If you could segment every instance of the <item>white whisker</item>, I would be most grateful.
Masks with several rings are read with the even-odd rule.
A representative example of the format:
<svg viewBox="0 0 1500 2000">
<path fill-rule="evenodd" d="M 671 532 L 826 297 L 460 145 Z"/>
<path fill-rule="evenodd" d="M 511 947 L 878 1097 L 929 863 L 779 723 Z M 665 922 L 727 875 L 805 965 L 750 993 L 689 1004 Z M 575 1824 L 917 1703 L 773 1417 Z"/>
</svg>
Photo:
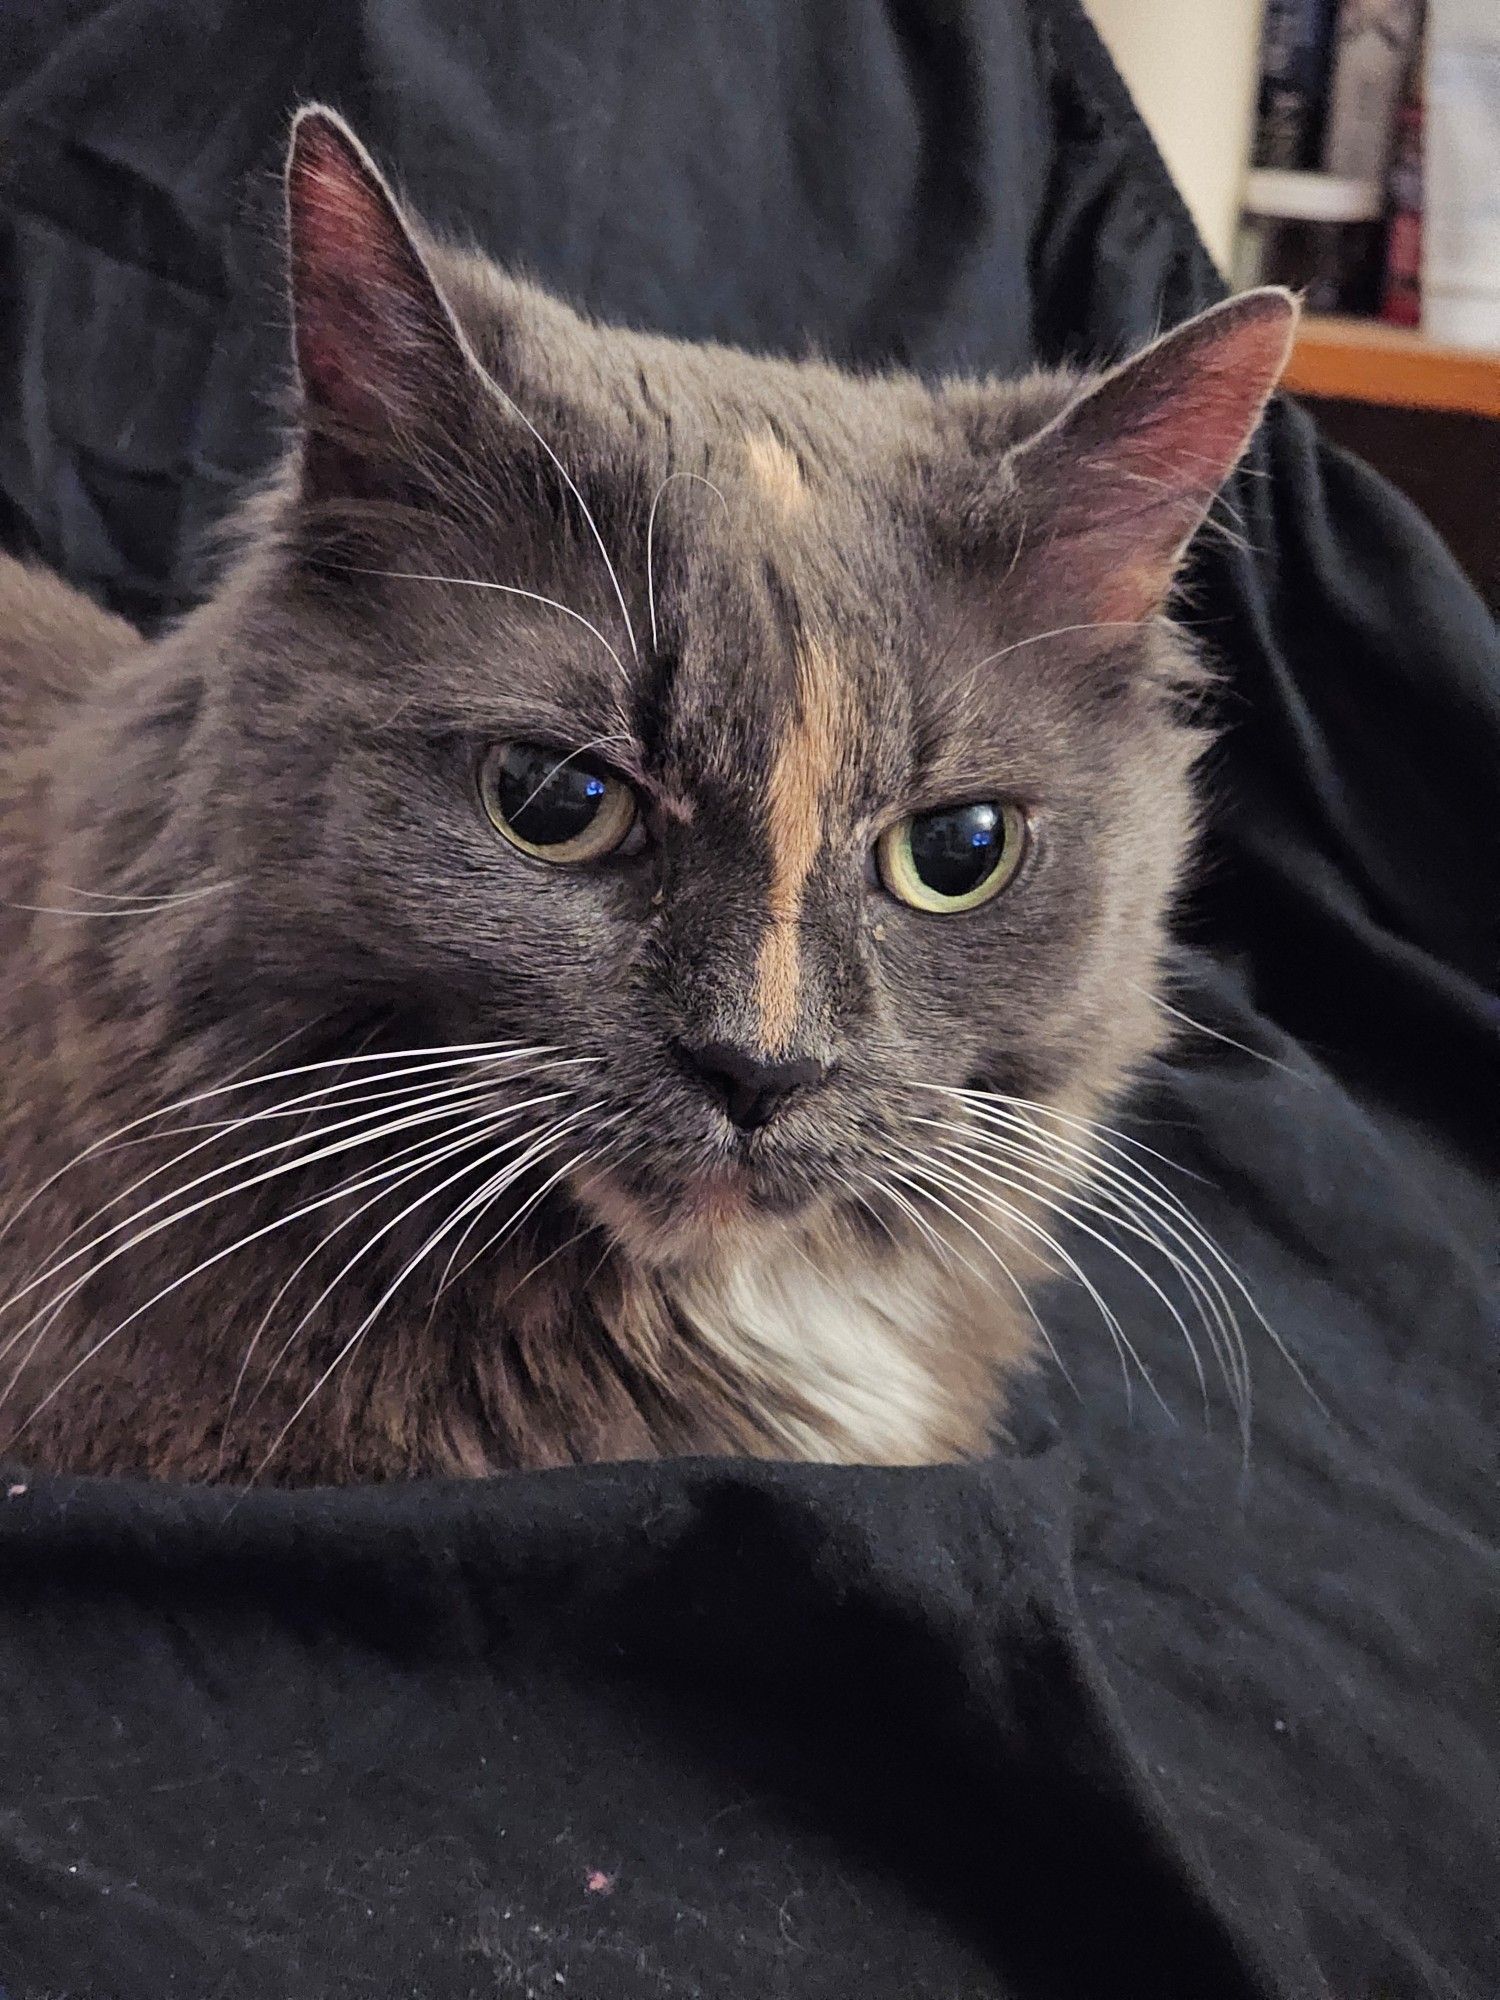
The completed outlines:
<svg viewBox="0 0 1500 2000">
<path fill-rule="evenodd" d="M 963 1197 L 957 1188 L 918 1167 L 916 1154 L 909 1159 L 915 1179 L 899 1173 L 895 1176 L 920 1198 L 932 1204 L 974 1239 L 997 1264 L 1029 1309 L 1030 1302 L 1024 1288 L 989 1239 L 964 1217 L 958 1214 L 936 1189 L 947 1188 L 977 1212 L 993 1214 L 1004 1206 L 991 1201 L 987 1210 L 971 1198 Z M 1127 1409 L 1133 1407 L 1133 1390 L 1125 1358 L 1125 1344 L 1112 1316 L 1101 1300 L 1095 1299 L 1119 1353 Z M 1033 1309 L 1030 1315 L 1055 1364 L 1076 1396 L 1077 1388 L 1048 1331 Z M 1051 1241 L 1038 1225 L 1031 1231 L 1045 1242 Z M 1027 1221 L 1017 1211 L 1011 1219 L 1023 1225 Z"/>
<path fill-rule="evenodd" d="M 445 1140 L 437 1142 L 429 1135 L 391 1155 L 380 1170 L 340 1183 L 339 1199 L 351 1199 L 373 1186 L 377 1191 L 345 1216 L 306 1253 L 279 1286 L 247 1344 L 227 1405 L 221 1442 L 221 1464 L 228 1431 L 252 1358 L 283 1301 L 305 1271 L 337 1237 L 369 1211 L 416 1176 L 450 1156 L 456 1148 Z M 499 1111 L 492 1117 L 481 1117 L 465 1122 L 461 1143 L 480 1145 L 504 1130 L 512 1121 L 508 1112 Z M 299 1322 L 273 1359 L 267 1382 L 291 1345 L 303 1322 Z M 520 1134 L 513 1143 L 523 1143 L 530 1134 Z M 259 1389 L 249 1407 L 259 1398 Z"/>
<path fill-rule="evenodd" d="M 1154 1159 L 1174 1172 L 1205 1186 L 1213 1184 L 1134 1135 L 1100 1121 L 1067 1113 L 1055 1106 L 994 1091 L 965 1089 L 928 1083 L 915 1079 L 907 1079 L 912 1087 L 929 1090 L 971 1105 L 986 1107 L 998 1106 L 1052 1119 L 1094 1137 L 1101 1135 L 1118 1143 L 1109 1149 L 1117 1152 L 1122 1147 Z"/>
<path fill-rule="evenodd" d="M 297 1117 L 300 1100 L 294 1099 L 287 1105 L 264 1109 L 239 1118 L 186 1127 L 174 1127 L 122 1145 L 155 1144 L 199 1130 L 207 1135 L 139 1176 L 68 1231 L 52 1249 L 51 1260 L 32 1282 L 41 1283 L 64 1267 L 58 1260 L 69 1244 L 144 1187 L 206 1150 L 259 1124 Z M 443 1103 L 458 1109 L 466 1096 L 488 1089 L 485 1079 L 473 1078 L 440 1088 L 426 1082 L 400 1090 L 380 1090 L 361 1096 L 347 1097 L 337 1108 L 343 1112 L 358 1104 L 377 1104 L 389 1110 L 399 1106 L 410 1110 Z M 315 1102 L 303 1112 L 297 1133 L 249 1156 L 237 1155 L 188 1185 L 200 1185 L 215 1177 L 237 1172 L 252 1160 L 291 1151 L 306 1142 L 311 1123 L 325 1106 Z M 317 1137 L 377 1122 L 382 1113 L 370 1111 L 320 1127 Z M 115 1227 L 116 1232 L 187 1190 L 180 1184 L 154 1202 L 134 1211 Z M 109 1232 L 95 1236 L 75 1255 L 82 1256 L 107 1239 Z M 17 1302 L 24 1292 L 0 1302 L 0 1312 Z"/>
<path fill-rule="evenodd" d="M 418 582 L 484 590 L 508 595 L 533 602 L 568 616 L 588 630 L 610 655 L 623 679 L 629 680 L 628 671 L 618 651 L 596 625 L 582 614 L 558 600 L 525 588 L 480 579 L 430 573 L 402 572 L 350 564 L 330 565 L 346 572 L 391 580 Z"/>
<path fill-rule="evenodd" d="M 176 904 L 190 902 L 221 893 L 236 885 L 238 878 L 229 878 L 189 890 L 173 892 L 151 893 L 98 891 L 67 884 L 59 885 L 66 893 L 92 900 L 120 903 Z"/>
<path fill-rule="evenodd" d="M 304 1257 L 289 1278 L 279 1287 L 265 1316 L 258 1326 L 246 1350 L 232 1390 L 220 1434 L 219 1470 L 222 1474 L 229 1428 L 250 1359 L 272 1315 L 291 1285 L 310 1261 L 310 1257 Z M 307 1111 L 298 1127 L 298 1136 L 304 1135 L 317 1114 L 314 1106 Z M 373 1035 L 373 1029 L 361 1042 L 356 1053 L 363 1053 Z M 316 1247 L 311 1256 L 318 1254 Z"/>
<path fill-rule="evenodd" d="M 1200 1312 L 1241 1415 L 1242 1428 L 1248 1428 L 1250 1400 L 1248 1357 L 1238 1320 L 1212 1263 L 1202 1253 L 1200 1245 L 1235 1278 L 1233 1270 L 1210 1236 L 1170 1192 L 1156 1192 L 1151 1177 L 1132 1162 L 1128 1171 L 1101 1153 L 1040 1129 L 1032 1119 L 991 1111 L 981 1114 L 981 1132 L 990 1140 L 1054 1168 L 1071 1186 L 1079 1180 L 1109 1204 L 1117 1219 L 1152 1243 L 1177 1271 Z M 1181 1247 L 1186 1264 L 1160 1240 L 1158 1232 L 1163 1230 Z M 1021 1132 L 1030 1146 L 1016 1147 L 1015 1131 Z M 1231 1357 L 1238 1357 L 1238 1372 L 1231 1375 Z"/>
<path fill-rule="evenodd" d="M 1142 1379 L 1165 1414 L 1175 1421 L 1153 1378 L 1119 1320 L 1082 1267 L 1050 1231 L 993 1190 L 977 1190 L 927 1155 L 911 1154 L 912 1170 L 979 1212 L 1001 1215 L 1012 1229 L 1019 1229 L 1041 1242 L 1085 1290 L 1109 1330 L 1120 1357 L 1128 1409 L 1134 1406 L 1126 1357 L 1134 1363 Z"/>
<path fill-rule="evenodd" d="M 1287 1064 L 1225 1033 L 1197 1020 L 1148 989 L 1138 987 L 1134 988 L 1159 1009 L 1193 1030 L 1266 1064 L 1305 1085 L 1311 1080 L 1305 1075 Z"/>
<path fill-rule="evenodd" d="M 503 1241 L 508 1229 L 508 1221 L 483 1241 L 458 1269 L 454 1269 L 457 1259 L 473 1230 L 481 1224 L 492 1202 L 477 1212 L 453 1247 L 434 1293 L 427 1324 L 431 1325 L 441 1298 L 450 1285 L 459 1281 L 469 1270 Z M 588 1234 L 596 1225 L 590 1220 L 583 1228 L 554 1249 L 535 1266 L 524 1272 L 499 1303 L 502 1307 L 517 1290 L 568 1248 Z M 641 1150 L 646 1142 L 637 1140 L 621 1154 L 614 1154 L 612 1139 L 601 1150 L 597 1156 L 590 1156 L 588 1164 L 596 1169 L 607 1162 L 617 1165 Z"/>
<path fill-rule="evenodd" d="M 524 1044 L 493 1041 L 483 1043 L 450 1045 L 335 1057 L 268 1073 L 245 1075 L 245 1065 L 220 1084 L 142 1113 L 84 1147 L 38 1185 L 0 1227 L 0 1239 L 63 1176 L 86 1161 L 108 1151 L 141 1127 L 228 1095 L 335 1069 L 345 1073 L 351 1067 L 379 1062 L 397 1063 L 424 1058 L 433 1068 L 450 1067 L 470 1058 L 503 1060 L 515 1053 L 556 1054 L 555 1050 L 543 1044 L 529 1050 Z M 255 1060 L 262 1060 L 318 1024 L 314 1021 L 291 1031 Z M 327 1086 L 328 1095 L 347 1086 Z M 320 1093 L 313 1092 L 296 1102 L 304 1102 Z"/>
<path fill-rule="evenodd" d="M 542 1157 L 554 1140 L 573 1123 L 597 1106 L 584 1108 L 567 1119 L 553 1122 L 540 1134 L 529 1132 L 518 1135 L 470 1160 L 454 1174 L 434 1188 L 429 1188 L 412 1203 L 368 1237 L 322 1290 L 294 1325 L 273 1360 L 266 1376 L 247 1407 L 252 1407 L 269 1384 L 281 1362 L 299 1335 L 309 1324 L 339 1286 L 367 1255 L 372 1251 L 408 1217 L 461 1179 L 465 1174 L 485 1171 L 516 1146 L 524 1146 L 528 1149 L 519 1160 L 514 1160 L 484 1184 L 486 1189 L 497 1188 L 497 1192 L 503 1192 L 538 1154 L 540 1148 Z M 395 1188 L 387 1188 L 371 1201 L 365 1203 L 350 1217 L 320 1243 L 318 1250 L 324 1248 L 340 1230 L 359 1215 L 364 1214 L 375 1202 L 409 1184 L 416 1174 L 408 1174 L 396 1183 Z M 500 1127 L 491 1125 L 470 1138 L 470 1145 L 495 1136 Z M 431 1159 L 422 1161 L 415 1173 L 425 1172 L 434 1163 Z M 284 1286 L 272 1303 L 272 1313 L 286 1288 Z M 254 1339 L 258 1340 L 267 1321 L 263 1321 Z M 301 1414 L 300 1408 L 285 1428 L 289 1429 L 296 1416 Z M 285 1429 L 278 1438 L 277 1445 L 285 1435 Z M 245 1371 L 242 1366 L 241 1381 Z M 267 1453 L 267 1462 L 272 1454 Z M 257 1471 L 265 1469 L 263 1464 Z"/>
<path fill-rule="evenodd" d="M 1206 1413 L 1209 1407 L 1207 1382 L 1198 1349 L 1188 1324 L 1166 1291 L 1136 1259 L 1087 1222 L 1079 1211 L 1100 1215 L 1105 1213 L 1076 1186 L 1045 1179 L 1007 1158 L 1002 1169 L 976 1145 L 949 1144 L 941 1149 L 942 1157 L 975 1170 L 1020 1197 L 1031 1196 L 1050 1212 L 1119 1257 L 1159 1298 L 1180 1331 L 1192 1359 Z M 973 1135 L 970 1129 L 928 1120 L 921 1122 L 970 1139 Z M 1118 1216 L 1112 1218 L 1162 1250 L 1154 1237 L 1135 1224 Z M 1235 1387 L 1226 1367 L 1226 1379 Z"/>
<path fill-rule="evenodd" d="M 314 1153 L 283 1163 L 203 1197 L 184 1208 L 169 1211 L 167 1215 L 109 1251 L 104 1258 L 91 1265 L 65 1287 L 60 1295 L 35 1312 L 0 1348 L 0 1359 L 4 1358 L 39 1320 L 47 1320 L 0 1397 L 1 1407 L 59 1312 L 100 1270 L 165 1231 L 175 1227 L 196 1213 L 270 1182 L 357 1147 L 385 1139 L 395 1133 L 452 1116 L 454 1106 L 448 1105 L 405 1115 L 372 1133 L 366 1130 L 344 1138 L 331 1145 L 321 1145 Z M 346 1198 L 347 1188 L 342 1184 L 337 1189 L 284 1214 L 242 1240 L 245 1245 L 334 1201 Z M 143 1215 L 190 1192 L 214 1176 L 204 1176 L 132 1216 L 116 1229 L 129 1228 Z M 567 1093 L 554 1092 L 505 1108 L 512 1116 L 537 1104 L 555 1102 Z M 58 1269 L 88 1254 L 96 1246 L 91 1243 L 58 1264 Z M 221 1251 L 193 1270 L 188 1276 L 219 1262 L 229 1251 Z M 35 1289 L 56 1272 L 49 1272 L 30 1282 L 18 1298 Z M 155 1297 L 167 1297 L 187 1280 L 180 1276 Z M 144 1308 L 140 1308 L 121 1326 L 130 1324 Z M 105 1232 L 106 1238 L 118 1230 Z M 483 1096 L 475 1103 L 487 1101 Z"/>
<path fill-rule="evenodd" d="M 152 894 L 96 891 L 65 884 L 57 885 L 65 894 L 117 906 L 105 909 L 82 909 L 4 901 L 0 906 L 25 913 L 70 918 L 145 916 L 172 910 L 210 896 L 222 894 L 236 885 L 237 877 L 185 891 Z"/>
<path fill-rule="evenodd" d="M 346 1184 L 279 1216 L 211 1254 L 168 1283 L 108 1331 L 83 1354 L 35 1406 L 12 1437 L 11 1444 L 100 1352 L 139 1318 L 195 1278 L 241 1250 L 304 1217 L 339 1200 L 347 1199 L 350 1191 Z M 465 1133 L 461 1138 L 448 1140 L 446 1151 L 438 1157 L 446 1157 L 473 1144 L 473 1133 Z M 26 1356 L 0 1399 L 2 1405 L 31 1356 Z M 175 1215 L 145 1234 L 152 1235 L 184 1218 Z"/>
<path fill-rule="evenodd" d="M 86 1146 L 38 1184 L 0 1223 L 0 1241 L 20 1221 L 36 1202 L 69 1172 L 91 1158 L 101 1156 L 130 1144 L 150 1142 L 154 1135 L 147 1135 L 138 1141 L 129 1140 L 126 1135 L 179 1107 L 156 1110 L 134 1119 Z M 221 1089 L 248 1087 L 240 1081 L 256 1063 L 267 1060 L 279 1050 L 321 1023 L 314 1021 L 292 1030 L 230 1073 Z"/>
<path fill-rule="evenodd" d="M 589 751 L 616 743 L 628 743 L 632 740 L 625 732 L 615 732 L 596 737 L 563 755 L 544 775 L 514 814 L 507 814 L 512 820 L 520 816 L 535 800 L 544 788 L 559 772 L 576 759 L 587 755 Z"/>
<path fill-rule="evenodd" d="M 470 1196 L 444 1224 L 425 1240 L 351 1334 L 284 1424 L 252 1476 L 252 1482 L 261 1475 L 295 1424 L 371 1327 L 408 1276 L 453 1227 L 468 1213 L 471 1204 L 486 1197 L 483 1189 L 478 1196 Z M 462 1173 L 474 1170 L 473 1163 L 422 1196 L 420 1200 L 404 1209 L 394 1222 L 383 1226 L 383 1236 L 415 1210 L 450 1186 Z M 540 1142 L 519 1162 L 513 1163 L 504 1171 L 513 1181 L 541 1148 L 542 1158 L 556 1146 L 555 1134 Z M 563 1168 L 542 1189 L 548 1190 L 569 1168 Z M 542 1197 L 540 1192 L 526 1207 Z"/>
<path fill-rule="evenodd" d="M 603 560 L 618 603 L 633 655 L 639 662 L 639 650 L 625 597 L 618 574 L 597 523 L 574 479 L 552 446 L 522 409 L 492 377 L 487 376 L 487 384 L 510 409 L 546 453 L 579 506 Z"/>
<path fill-rule="evenodd" d="M 384 1085 L 401 1076 L 427 1077 L 446 1069 L 469 1066 L 479 1069 L 537 1054 L 556 1057 L 559 1053 L 550 1046 L 492 1042 L 333 1058 L 262 1075 L 236 1075 L 227 1082 L 140 1115 L 82 1149 L 38 1185 L 0 1227 L 0 1239 L 47 1192 L 72 1169 L 120 1145 L 128 1135 L 156 1121 L 233 1094 L 336 1069 L 345 1075 L 350 1068 L 378 1062 L 407 1063 L 412 1057 L 422 1058 L 407 1069 L 391 1069 L 379 1081 Z M 229 1120 L 215 1131 L 237 1130 L 244 1124 L 290 1115 L 310 1103 L 364 1087 L 365 1077 L 322 1086 L 243 1119 Z M 64 1245 L 121 1199 L 117 1195 L 62 1239 Z M 174 1159 L 132 1185 L 139 1186 L 177 1163 Z M 0 1302 L 0 1311 L 6 1310 L 21 1294 Z M 567 1058 L 582 1064 L 592 1058 Z"/>
<path fill-rule="evenodd" d="M 0 1408 L 4 1405 L 35 1356 L 48 1333 L 66 1307 L 92 1276 L 92 1268 L 64 1287 L 61 1292 L 46 1302 L 12 1334 L 0 1349 L 0 1360 L 9 1354 L 33 1327 L 38 1329 L 0 1394 Z M 287 1214 L 276 1222 L 256 1232 L 257 1238 L 316 1209 L 347 1198 L 373 1184 L 387 1180 L 401 1169 L 400 1163 L 435 1144 L 432 1136 L 428 1135 L 394 1155 L 394 1162 L 373 1175 L 351 1182 L 347 1176 L 327 1195 Z M 178 1216 L 170 1216 L 147 1236 L 169 1227 L 182 1218 Z M 222 1252 L 196 1268 L 195 1272 L 221 1260 Z M 176 1289 L 175 1283 L 158 1297 Z M 122 1246 L 120 1254 L 135 1245 Z"/>
<path fill-rule="evenodd" d="M 499 1228 L 482 1243 L 456 1272 L 452 1272 L 453 1256 L 449 1258 L 444 1277 L 435 1292 L 428 1324 L 444 1291 L 482 1259 L 496 1250 L 513 1234 L 527 1215 L 561 1178 L 585 1165 L 596 1168 L 610 1159 L 612 1140 L 596 1153 L 587 1148 L 571 1158 L 563 1169 L 517 1211 L 509 1215 Z M 527 1283 L 559 1255 L 587 1236 L 595 1225 L 589 1222 L 533 1266 L 527 1268 L 498 1303 L 497 1308 L 506 1304 Z M 488 1214 L 509 1184 L 505 1183 L 489 1192 L 475 1212 L 459 1240 L 460 1245 L 467 1240 L 472 1228 Z M 615 1164 L 639 1150 L 639 1143 L 615 1158 Z"/>
<path fill-rule="evenodd" d="M 492 1096 L 493 1079 L 481 1076 L 437 1088 L 426 1088 L 405 1103 L 402 1117 L 381 1124 L 381 1112 L 366 1112 L 323 1125 L 313 1137 L 315 1149 L 300 1156 L 294 1150 L 308 1142 L 297 1135 L 236 1157 L 153 1199 L 65 1256 L 59 1256 L 0 1304 L 0 1313 L 9 1309 L 69 1266 L 94 1253 L 112 1237 L 130 1229 L 150 1215 L 217 1179 L 241 1173 L 256 1162 L 292 1151 L 293 1157 L 264 1173 L 234 1183 L 182 1212 L 186 1214 L 290 1172 L 295 1171 L 358 1146 L 373 1143 L 412 1125 L 425 1123 Z M 219 1134 L 187 1149 L 183 1155 L 137 1180 L 137 1187 L 215 1142 Z M 91 1222 L 125 1198 L 117 1195 L 97 1211 Z M 542 1070 L 565 1066 L 567 1058 L 539 1066 Z M 158 1226 L 132 1239 L 132 1245 L 155 1233 Z M 242 1121 L 245 1128 L 260 1121 L 254 1113 Z M 348 1135 L 334 1144 L 325 1143 L 336 1132 Z M 119 1250 L 112 1251 L 96 1269 L 113 1261 Z"/>
<path fill-rule="evenodd" d="M 728 503 L 719 487 L 702 475 L 688 470 L 670 472 L 662 481 L 656 490 L 649 508 L 646 541 L 646 566 L 648 607 L 653 655 L 660 649 L 654 589 L 654 527 L 659 502 L 667 487 L 674 481 L 680 479 L 702 484 L 718 497 L 728 520 L 729 516 Z"/>
<path fill-rule="evenodd" d="M 957 1216 L 925 1189 L 922 1197 L 943 1208 L 955 1223 L 974 1238 L 998 1267 L 1017 1295 L 1065 1383 L 1077 1399 L 1082 1400 L 1077 1386 L 1024 1286 L 992 1243 L 963 1218 Z M 958 1260 L 982 1288 L 988 1289 L 988 1281 L 966 1256 L 960 1255 L 935 1232 L 916 1204 L 898 1193 L 881 1177 L 871 1177 L 876 1193 L 895 1202 L 900 1210 L 946 1258 L 958 1255 Z"/>
<path fill-rule="evenodd" d="M 1067 1114 L 1045 1105 L 997 1093 L 948 1090 L 941 1093 L 960 1099 L 985 1121 L 1003 1120 L 1006 1111 L 1045 1116 L 1086 1135 L 1091 1143 L 1114 1157 L 1131 1175 L 1154 1191 L 1154 1208 L 1166 1210 L 1197 1244 L 1239 1296 L 1318 1410 L 1326 1415 L 1326 1406 L 1278 1332 L 1265 1315 L 1236 1266 L 1164 1181 L 1132 1155 L 1139 1152 L 1197 1180 L 1202 1179 L 1132 1136 L 1113 1127 Z M 1236 1323 L 1236 1333 L 1248 1400 L 1248 1357 Z"/>
<path fill-rule="evenodd" d="M 1021 650 L 1045 641 L 1084 632 L 1107 630 L 1128 630 L 1137 632 L 1142 629 L 1141 620 L 1115 620 L 1074 623 L 1031 634 L 983 657 L 971 667 L 959 698 L 965 698 L 985 669 Z"/>
</svg>

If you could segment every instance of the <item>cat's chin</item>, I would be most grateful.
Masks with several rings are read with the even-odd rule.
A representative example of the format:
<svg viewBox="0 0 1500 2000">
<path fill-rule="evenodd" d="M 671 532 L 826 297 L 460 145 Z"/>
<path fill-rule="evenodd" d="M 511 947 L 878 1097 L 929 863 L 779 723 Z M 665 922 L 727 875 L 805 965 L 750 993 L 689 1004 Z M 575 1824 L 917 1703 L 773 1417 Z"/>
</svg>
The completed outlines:
<svg viewBox="0 0 1500 2000">
<path fill-rule="evenodd" d="M 574 1179 L 574 1198 L 601 1224 L 634 1264 L 646 1270 L 680 1270 L 704 1266 L 749 1251 L 798 1226 L 818 1204 L 772 1193 L 753 1172 L 730 1161 L 680 1179 L 669 1194 L 641 1191 L 607 1170 L 590 1170 Z"/>
</svg>

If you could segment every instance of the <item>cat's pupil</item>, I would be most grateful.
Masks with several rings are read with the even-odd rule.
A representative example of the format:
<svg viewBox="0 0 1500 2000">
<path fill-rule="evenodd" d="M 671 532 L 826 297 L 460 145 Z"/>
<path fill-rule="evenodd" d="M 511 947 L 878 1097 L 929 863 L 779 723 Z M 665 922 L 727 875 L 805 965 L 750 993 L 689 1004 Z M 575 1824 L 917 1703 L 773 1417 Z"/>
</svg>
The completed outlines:
<svg viewBox="0 0 1500 2000">
<path fill-rule="evenodd" d="M 495 800 L 507 824 L 519 838 L 537 847 L 559 846 L 582 835 L 596 818 L 607 792 L 607 780 L 578 759 L 567 760 L 552 746 L 516 742 L 506 746 L 495 761 Z"/>
<path fill-rule="evenodd" d="M 971 892 L 987 879 L 1001 860 L 1006 838 L 1004 814 L 994 803 L 977 803 L 917 816 L 910 824 L 910 852 L 915 873 L 925 886 L 940 896 L 957 898 Z"/>
</svg>

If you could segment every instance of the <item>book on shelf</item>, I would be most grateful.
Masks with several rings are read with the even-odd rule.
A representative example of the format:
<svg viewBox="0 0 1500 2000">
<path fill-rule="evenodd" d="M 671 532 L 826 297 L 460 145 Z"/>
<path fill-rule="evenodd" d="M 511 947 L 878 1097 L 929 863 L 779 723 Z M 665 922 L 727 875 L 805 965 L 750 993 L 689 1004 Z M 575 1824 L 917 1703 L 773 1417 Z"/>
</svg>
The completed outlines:
<svg viewBox="0 0 1500 2000">
<path fill-rule="evenodd" d="M 1425 135 L 1426 149 L 1422 287 L 1424 328 L 1437 339 L 1456 345 L 1500 351 L 1500 7 L 1495 0 L 1433 0 L 1428 38 Z"/>
<path fill-rule="evenodd" d="M 1236 267 L 1238 283 L 1282 282 L 1301 290 L 1313 311 L 1389 317 L 1407 325 L 1420 317 L 1423 113 L 1419 54 L 1425 18 L 1424 0 L 1268 0 L 1262 46 L 1257 114 Z"/>
<path fill-rule="evenodd" d="M 1323 170 L 1339 177 L 1383 184 L 1392 155 L 1397 115 L 1422 28 L 1423 0 L 1342 0 L 1336 30 L 1320 161 Z"/>
<path fill-rule="evenodd" d="M 1417 329 L 1421 323 L 1422 290 L 1421 281 L 1424 192 L 1424 54 L 1420 41 L 1410 65 L 1397 113 L 1388 182 L 1388 215 L 1380 317 L 1388 323 Z"/>
<path fill-rule="evenodd" d="M 1329 61 L 1339 0 L 1267 0 L 1261 47 L 1259 80 L 1251 164 L 1258 169 L 1293 171 L 1314 168 L 1318 163 L 1329 74 Z"/>
</svg>

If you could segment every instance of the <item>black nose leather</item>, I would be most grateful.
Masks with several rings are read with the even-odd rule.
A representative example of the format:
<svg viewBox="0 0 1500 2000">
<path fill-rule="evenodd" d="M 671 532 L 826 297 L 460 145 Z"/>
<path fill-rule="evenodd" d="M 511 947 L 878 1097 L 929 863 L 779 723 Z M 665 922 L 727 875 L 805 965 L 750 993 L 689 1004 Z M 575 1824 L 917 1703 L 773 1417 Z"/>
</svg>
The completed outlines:
<svg viewBox="0 0 1500 2000">
<path fill-rule="evenodd" d="M 727 1116 L 740 1130 L 749 1131 L 764 1126 L 793 1095 L 826 1079 L 830 1066 L 816 1059 L 766 1060 L 741 1047 L 726 1043 L 714 1043 L 703 1046 L 683 1046 L 684 1059 L 705 1085 L 721 1100 Z"/>
</svg>

